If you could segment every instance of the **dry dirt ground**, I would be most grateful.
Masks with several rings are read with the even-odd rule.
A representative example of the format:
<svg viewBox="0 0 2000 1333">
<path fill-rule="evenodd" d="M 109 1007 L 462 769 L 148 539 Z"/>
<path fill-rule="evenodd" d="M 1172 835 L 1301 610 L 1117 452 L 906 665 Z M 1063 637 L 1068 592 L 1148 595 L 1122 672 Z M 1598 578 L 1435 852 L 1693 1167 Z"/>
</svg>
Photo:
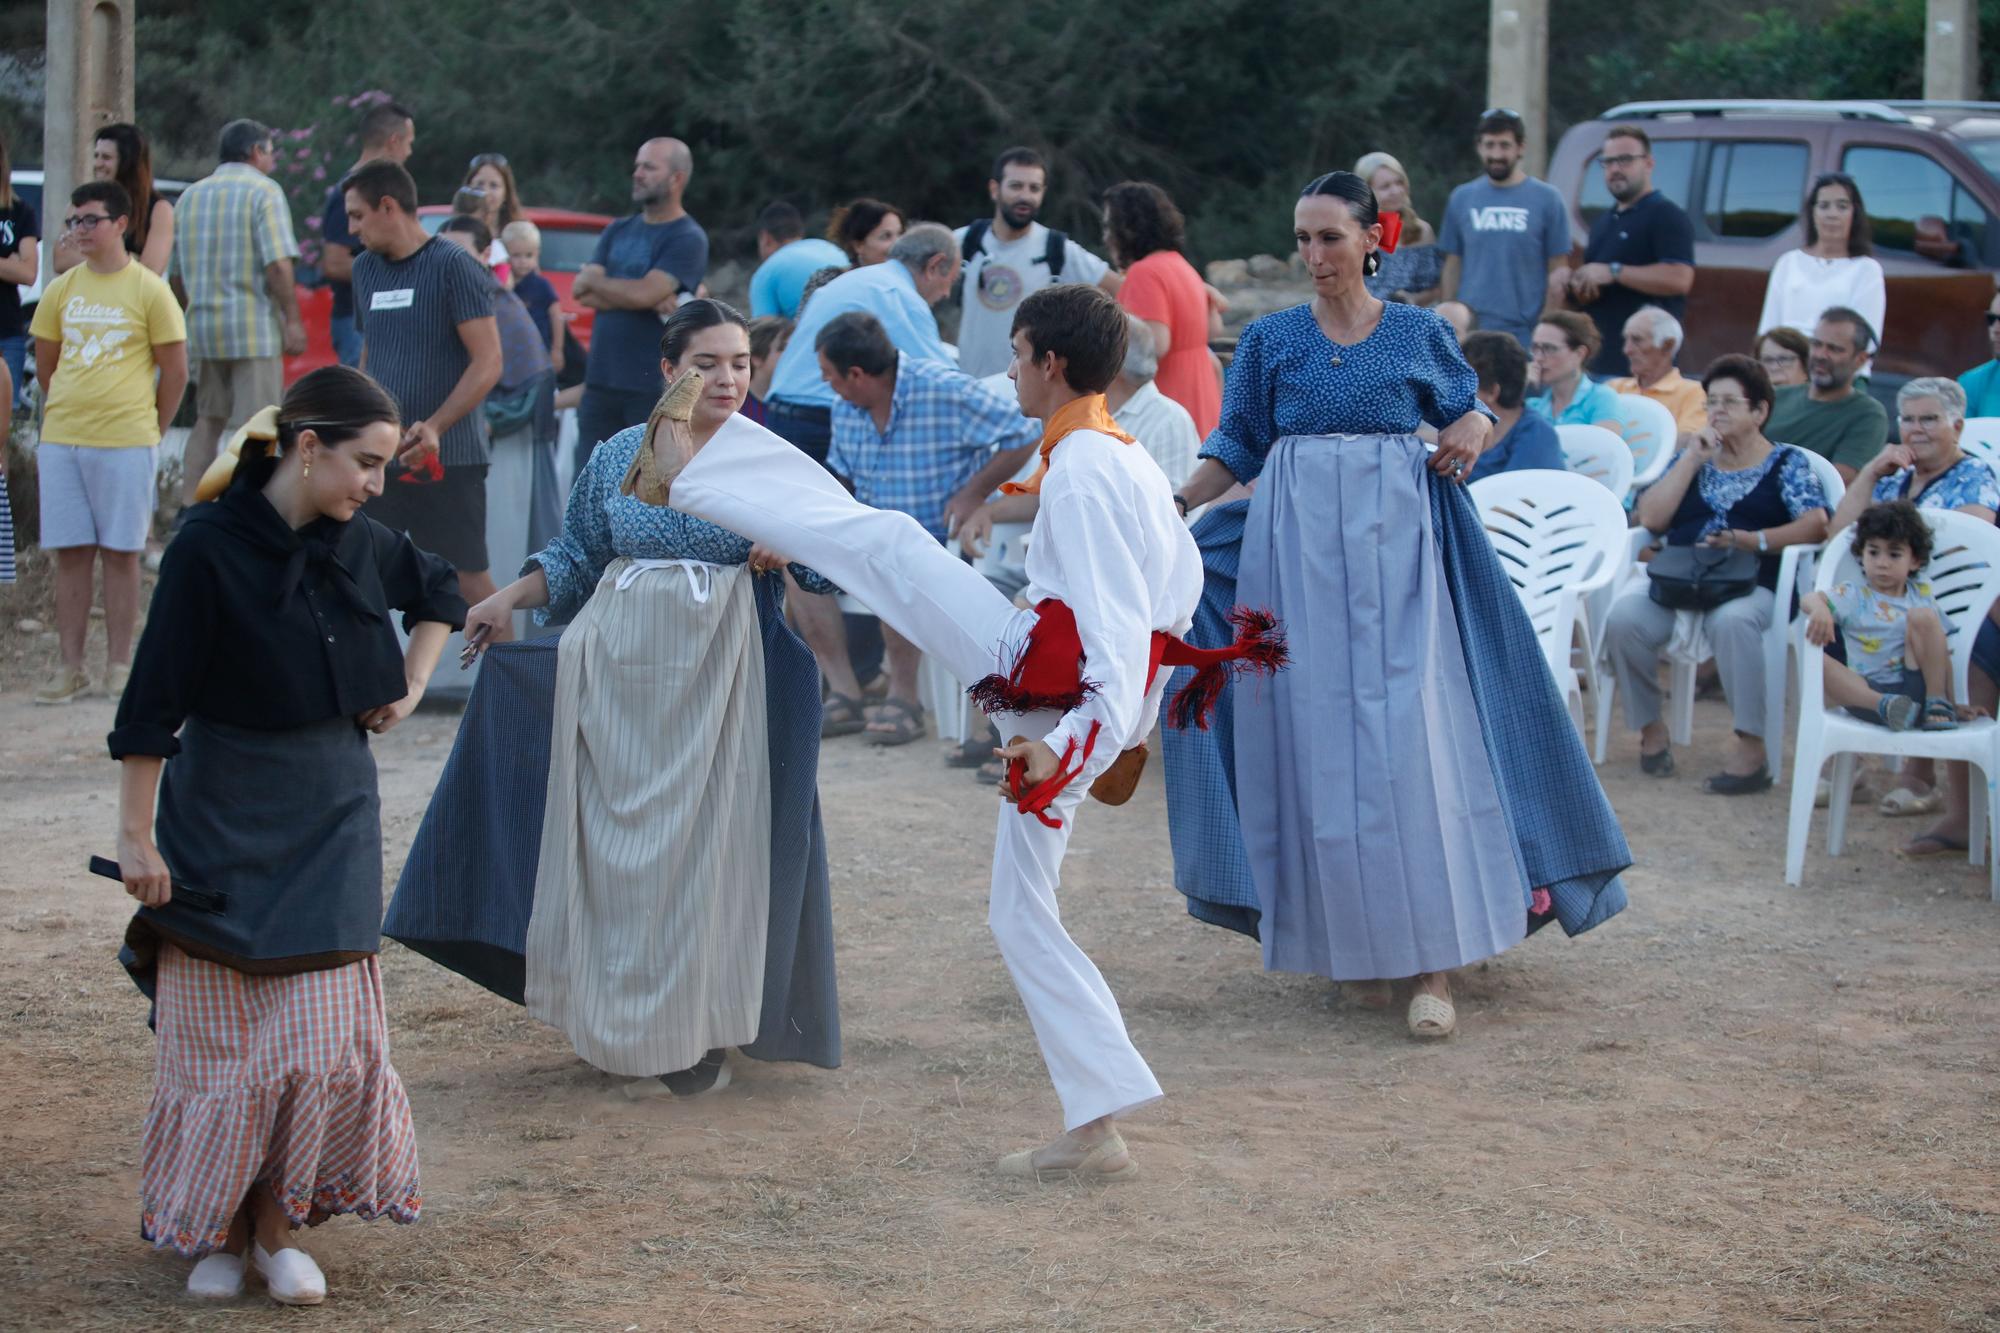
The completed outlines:
<svg viewBox="0 0 2000 1333">
<path fill-rule="evenodd" d="M 36 709 L 25 694 L 48 649 L 8 621 L 0 651 L 0 764 L 5 856 L 0 905 L 0 1325 L 21 1328 L 713 1329 L 2000 1328 L 1999 910 L 1962 862 L 1906 867 L 1887 852 L 1904 825 L 1864 813 L 1843 859 L 1813 853 L 1804 890 L 1781 884 L 1782 798 L 1710 799 L 1693 779 L 1720 750 L 1724 714 L 1708 702 L 1680 779 L 1639 777 L 1628 738 L 1603 772 L 1637 855 L 1627 913 L 1577 942 L 1549 931 L 1459 981 L 1461 1034 L 1423 1048 L 1319 979 L 1264 974 L 1252 943 L 1191 922 L 1173 889 L 1157 771 L 1125 809 L 1086 808 L 1065 874 L 1065 912 L 1076 936 L 1102 965 L 1169 1097 L 1126 1127 L 1144 1174 L 1111 1188 L 1002 1183 L 990 1162 L 1051 1132 L 1057 1112 L 1025 1019 L 983 924 L 992 798 L 925 744 L 885 752 L 838 740 L 823 757 L 846 1043 L 840 1071 L 737 1061 L 734 1086 L 714 1098 L 634 1104 L 525 1013 L 391 944 L 384 961 L 396 1059 L 416 1109 L 428 1197 L 418 1226 L 338 1220 L 308 1236 L 334 1292 L 318 1312 L 282 1311 L 254 1292 L 228 1309 L 191 1307 L 181 1296 L 186 1264 L 148 1251 L 136 1236 L 137 1135 L 151 1080 L 145 1007 L 112 958 L 127 900 L 81 870 L 88 853 L 112 850 L 116 770 L 102 755 L 108 702 Z M 457 722 L 428 711 L 379 744 L 392 884 Z"/>
</svg>

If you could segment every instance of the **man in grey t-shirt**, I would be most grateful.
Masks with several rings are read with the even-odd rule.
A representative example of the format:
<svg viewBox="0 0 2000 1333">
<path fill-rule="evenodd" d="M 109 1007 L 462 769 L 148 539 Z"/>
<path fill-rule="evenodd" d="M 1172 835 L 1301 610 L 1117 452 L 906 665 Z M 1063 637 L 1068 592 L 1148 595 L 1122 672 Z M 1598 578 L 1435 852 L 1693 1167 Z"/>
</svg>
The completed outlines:
<svg viewBox="0 0 2000 1333">
<path fill-rule="evenodd" d="M 1526 128 L 1518 112 L 1498 107 L 1483 113 L 1476 129 L 1476 146 L 1486 174 L 1454 189 L 1447 205 L 1439 245 L 1446 256 L 1442 280 L 1442 300 L 1459 300 L 1475 310 L 1478 329 L 1510 333 L 1526 347 L 1544 303 L 1549 272 L 1569 254 L 1571 241 L 1566 205 L 1560 193 L 1545 182 L 1528 177 L 1522 165 Z"/>
</svg>

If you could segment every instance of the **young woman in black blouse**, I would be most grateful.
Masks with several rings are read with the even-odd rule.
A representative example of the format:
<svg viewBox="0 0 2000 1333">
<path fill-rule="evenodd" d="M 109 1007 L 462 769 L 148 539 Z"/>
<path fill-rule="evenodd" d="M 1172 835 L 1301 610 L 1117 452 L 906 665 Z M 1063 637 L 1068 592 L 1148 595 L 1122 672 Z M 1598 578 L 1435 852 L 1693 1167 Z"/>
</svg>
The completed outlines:
<svg viewBox="0 0 2000 1333">
<path fill-rule="evenodd" d="M 230 483 L 215 502 L 196 506 L 168 551 L 108 748 L 123 766 L 118 847 L 125 887 L 140 903 L 120 957 L 155 1005 L 156 1087 L 144 1130 L 141 1235 L 199 1261 L 189 1279 L 190 1294 L 227 1299 L 241 1292 L 247 1256 L 279 1302 L 312 1305 L 325 1297 L 325 1278 L 289 1233 L 341 1212 L 413 1222 L 421 1209 L 414 1134 L 404 1090 L 389 1060 L 377 956 L 382 905 L 379 794 L 366 735 L 387 733 L 416 707 L 449 634 L 466 616 L 451 566 L 357 511 L 383 488 L 383 469 L 400 444 L 397 404 L 365 373 L 336 365 L 311 373 L 246 427 Z M 401 610 L 411 643 L 401 651 L 389 614 Z"/>
</svg>

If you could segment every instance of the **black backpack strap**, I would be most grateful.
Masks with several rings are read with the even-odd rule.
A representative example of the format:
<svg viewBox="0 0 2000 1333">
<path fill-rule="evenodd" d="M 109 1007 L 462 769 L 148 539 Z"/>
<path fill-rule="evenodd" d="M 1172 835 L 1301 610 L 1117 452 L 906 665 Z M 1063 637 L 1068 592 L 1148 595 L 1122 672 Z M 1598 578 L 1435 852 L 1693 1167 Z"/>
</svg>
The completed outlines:
<svg viewBox="0 0 2000 1333">
<path fill-rule="evenodd" d="M 984 240 L 991 227 L 991 220 L 987 218 L 980 218 L 969 223 L 961 243 L 961 263 L 969 263 L 982 252 Z"/>
<path fill-rule="evenodd" d="M 1051 227 L 1047 232 L 1044 260 L 1052 279 L 1060 279 L 1066 257 L 1067 237 L 1065 233 Z"/>
</svg>

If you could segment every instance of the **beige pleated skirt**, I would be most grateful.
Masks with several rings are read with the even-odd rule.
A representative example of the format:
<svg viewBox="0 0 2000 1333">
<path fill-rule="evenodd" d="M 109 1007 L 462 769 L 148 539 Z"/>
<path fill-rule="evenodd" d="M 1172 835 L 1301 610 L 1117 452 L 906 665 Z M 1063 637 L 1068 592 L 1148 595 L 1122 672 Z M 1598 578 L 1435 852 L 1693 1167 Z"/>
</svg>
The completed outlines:
<svg viewBox="0 0 2000 1333">
<path fill-rule="evenodd" d="M 764 667 L 752 576 L 743 565 L 615 560 L 560 644 L 546 808 L 527 947 L 525 999 L 530 1013 L 566 1033 L 580 1057 L 608 1073 L 645 1077 L 689 1068 L 709 1050 L 753 1041 L 759 1027 L 770 893 L 770 790 Z"/>
</svg>

